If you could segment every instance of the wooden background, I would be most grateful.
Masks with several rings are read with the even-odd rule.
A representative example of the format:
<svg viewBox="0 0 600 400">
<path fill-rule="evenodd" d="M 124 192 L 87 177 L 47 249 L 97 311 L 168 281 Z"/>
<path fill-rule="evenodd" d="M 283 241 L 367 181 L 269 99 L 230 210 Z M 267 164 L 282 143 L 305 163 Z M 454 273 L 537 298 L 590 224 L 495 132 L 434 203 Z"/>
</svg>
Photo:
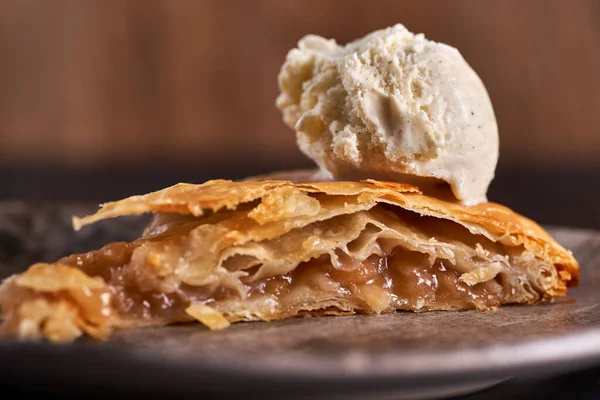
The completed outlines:
<svg viewBox="0 0 600 400">
<path fill-rule="evenodd" d="M 265 161 L 284 167 L 308 164 L 296 147 L 293 132 L 285 127 L 274 104 L 278 91 L 275 78 L 286 54 L 303 34 L 314 33 L 346 42 L 368 32 L 400 22 L 430 38 L 456 46 L 484 80 L 493 101 L 501 133 L 501 168 L 517 165 L 544 167 L 598 168 L 600 164 L 600 1 L 533 0 L 459 1 L 243 0 L 194 1 L 122 0 L 93 1 L 77 0 L 3 0 L 0 4 L 0 165 L 14 167 L 84 167 L 161 165 L 165 168 L 189 165 L 218 165 L 233 161 L 240 164 Z"/>
</svg>

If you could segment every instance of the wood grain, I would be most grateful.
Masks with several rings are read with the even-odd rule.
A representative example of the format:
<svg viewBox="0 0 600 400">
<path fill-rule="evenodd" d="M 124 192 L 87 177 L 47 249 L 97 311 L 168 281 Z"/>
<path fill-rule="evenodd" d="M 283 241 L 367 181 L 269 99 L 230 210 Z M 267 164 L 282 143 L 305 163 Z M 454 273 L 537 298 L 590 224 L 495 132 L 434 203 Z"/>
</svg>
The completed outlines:
<svg viewBox="0 0 600 400">
<path fill-rule="evenodd" d="M 275 78 L 287 52 L 303 34 L 314 33 L 346 42 L 370 31 L 402 21 L 409 29 L 458 47 L 485 82 L 493 100 L 501 132 L 501 164 L 507 166 L 518 164 L 545 166 L 598 166 L 600 144 L 599 125 L 600 93 L 600 3 L 592 0 L 568 1 L 557 0 L 443 1 L 267 0 L 143 1 L 5 0 L 0 7 L 0 165 L 39 165 L 86 166 L 160 164 L 166 168 L 175 165 L 222 163 L 231 158 L 246 163 L 266 158 L 285 166 L 306 163 L 295 145 L 293 133 L 284 126 L 274 104 L 278 91 Z"/>
</svg>

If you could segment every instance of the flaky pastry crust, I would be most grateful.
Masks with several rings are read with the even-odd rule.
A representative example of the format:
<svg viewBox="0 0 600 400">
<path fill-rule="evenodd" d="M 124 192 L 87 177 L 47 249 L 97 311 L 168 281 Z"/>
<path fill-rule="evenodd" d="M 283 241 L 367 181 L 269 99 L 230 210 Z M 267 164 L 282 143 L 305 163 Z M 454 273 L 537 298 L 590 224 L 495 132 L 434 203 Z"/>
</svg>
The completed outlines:
<svg viewBox="0 0 600 400">
<path fill-rule="evenodd" d="M 371 180 L 356 182 L 303 182 L 269 178 L 239 182 L 217 179 L 200 185 L 180 184 L 159 191 L 103 205 L 96 214 L 72 220 L 76 229 L 103 219 L 147 213 L 157 214 L 140 239 L 130 243 L 115 243 L 97 251 L 63 258 L 56 264 L 38 264 L 22 274 L 9 278 L 0 289 L 5 332 L 22 337 L 45 337 L 55 341 L 70 340 L 84 333 L 103 338 L 115 327 L 130 327 L 198 320 L 217 330 L 239 320 L 272 320 L 296 316 L 392 312 L 398 309 L 421 311 L 438 309 L 491 308 L 507 303 L 531 304 L 566 294 L 567 287 L 577 285 L 580 267 L 570 252 L 561 246 L 541 226 L 501 205 L 490 202 L 469 207 L 423 194 L 415 186 Z M 444 296 L 436 295 L 435 290 L 402 297 L 411 276 L 408 271 L 429 276 L 445 288 Z"/>
<path fill-rule="evenodd" d="M 261 209 L 255 210 L 254 219 L 260 222 L 261 216 L 271 215 L 281 213 L 281 206 L 284 198 L 293 194 L 303 199 L 309 199 L 301 194 L 325 194 L 331 196 L 359 196 L 359 202 L 363 204 L 388 203 L 425 216 L 447 219 L 462 225 L 474 234 L 483 235 L 490 239 L 512 246 L 523 245 L 537 254 L 545 257 L 570 275 L 570 283 L 579 279 L 579 267 L 571 252 L 560 245 L 538 224 L 502 205 L 491 202 L 483 203 L 473 206 L 464 206 L 458 203 L 423 195 L 418 188 L 410 185 L 370 180 L 355 182 L 342 182 L 338 181 L 307 183 L 294 183 L 290 181 L 273 180 L 237 182 L 226 180 L 213 180 L 200 185 L 181 183 L 168 188 L 141 196 L 134 196 L 120 201 L 104 204 L 96 214 L 81 218 L 74 217 L 73 222 L 76 231 L 86 225 L 105 219 L 128 215 L 139 215 L 150 212 L 155 213 L 174 213 L 201 216 L 207 211 L 217 212 L 222 209 L 234 210 L 238 205 L 262 199 Z M 298 216 L 304 215 L 309 206 L 296 204 L 295 209 Z M 290 218 L 293 214 L 279 216 Z"/>
</svg>

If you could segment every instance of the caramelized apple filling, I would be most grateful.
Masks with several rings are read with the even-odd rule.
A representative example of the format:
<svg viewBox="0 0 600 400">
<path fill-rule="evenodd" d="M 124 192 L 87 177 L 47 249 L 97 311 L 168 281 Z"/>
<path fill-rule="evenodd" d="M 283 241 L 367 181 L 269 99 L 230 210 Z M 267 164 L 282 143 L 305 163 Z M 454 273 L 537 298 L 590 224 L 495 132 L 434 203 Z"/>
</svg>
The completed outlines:
<svg viewBox="0 0 600 400">
<path fill-rule="evenodd" d="M 486 309 L 499 305 L 504 298 L 502 285 L 494 279 L 471 286 L 459 280 L 460 275 L 451 268 L 447 268 L 444 261 L 438 260 L 431 264 L 427 255 L 396 248 L 387 256 L 372 255 L 362 262 L 358 268 L 350 269 L 338 269 L 332 266 L 330 261 L 325 257 L 302 264 L 288 274 L 271 278 L 252 285 L 249 292 L 249 299 L 271 298 L 285 311 L 286 307 L 294 309 L 303 309 L 303 296 L 330 298 L 339 302 L 340 310 L 352 312 L 359 310 L 372 313 L 391 312 L 398 309 L 414 310 L 457 309 L 479 308 Z M 215 302 L 227 300 L 226 298 L 214 298 Z"/>
<path fill-rule="evenodd" d="M 177 223 L 167 220 L 165 226 L 134 243 L 114 243 L 96 252 L 64 258 L 60 263 L 76 266 L 91 275 L 101 275 L 113 293 L 113 306 L 120 317 L 117 326 L 132 326 L 164 324 L 195 319 L 186 311 L 191 304 L 206 305 L 233 320 L 266 320 L 283 318 L 321 310 L 339 314 L 359 312 L 380 313 L 407 310 L 491 309 L 503 303 L 515 301 L 513 293 L 503 287 L 511 259 L 501 247 L 483 237 L 474 239 L 460 227 L 450 222 L 421 218 L 419 230 L 410 216 L 378 206 L 372 210 L 335 217 L 325 222 L 316 222 L 269 240 L 258 242 L 249 241 L 233 246 L 215 247 L 209 254 L 206 239 L 210 234 L 213 245 L 222 243 L 219 227 L 225 220 L 228 224 L 225 237 L 235 225 L 247 224 L 244 213 L 225 219 L 213 216 L 200 220 L 177 217 Z M 525 288 L 518 294 L 529 291 L 530 299 L 537 299 L 540 295 L 531 288 Z"/>
<path fill-rule="evenodd" d="M 333 265 L 330 256 L 326 255 L 301 263 L 290 272 L 255 281 L 250 274 L 241 279 L 246 295 L 242 295 L 234 288 L 224 285 L 195 287 L 184 284 L 170 294 L 153 290 L 145 291 L 138 285 L 134 285 L 127 266 L 113 267 L 109 280 L 112 293 L 112 305 L 120 319 L 118 325 L 122 327 L 164 324 L 188 321 L 193 319 L 186 310 L 191 304 L 205 304 L 235 320 L 239 318 L 268 320 L 298 315 L 306 311 L 317 311 L 321 309 L 338 314 L 359 312 L 372 313 L 384 313 L 399 310 L 409 310 L 490 309 L 510 300 L 497 278 L 471 285 L 460 280 L 460 275 L 448 261 L 440 260 L 431 263 L 428 255 L 395 247 L 389 255 L 381 256 L 373 254 L 362 262 L 348 261 L 340 268 Z M 109 246 L 102 250 L 113 260 L 120 256 Z M 244 304 L 253 304 L 251 313 Z"/>
</svg>

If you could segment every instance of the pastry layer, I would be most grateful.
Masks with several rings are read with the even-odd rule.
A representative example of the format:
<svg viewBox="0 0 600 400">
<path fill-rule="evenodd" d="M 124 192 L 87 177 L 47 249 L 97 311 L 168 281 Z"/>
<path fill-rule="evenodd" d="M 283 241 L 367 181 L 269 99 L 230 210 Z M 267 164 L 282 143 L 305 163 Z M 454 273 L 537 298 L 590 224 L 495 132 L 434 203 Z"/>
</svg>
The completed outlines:
<svg viewBox="0 0 600 400">
<path fill-rule="evenodd" d="M 84 333 L 103 338 L 114 328 L 156 325 L 198 320 L 216 330 L 238 320 L 274 320 L 302 315 L 310 315 L 466 309 L 490 309 L 506 303 L 531 304 L 565 294 L 567 286 L 577 284 L 578 263 L 539 226 L 501 206 L 489 203 L 485 206 L 466 207 L 421 195 L 415 187 L 378 182 L 336 182 L 299 184 L 283 181 L 247 182 L 212 181 L 204 185 L 181 185 L 145 196 L 139 196 L 106 206 L 97 216 L 82 220 L 88 222 L 107 217 L 152 211 L 158 213 L 139 240 L 129 243 L 114 243 L 94 252 L 66 257 L 55 264 L 39 264 L 3 283 L 0 293 L 5 332 L 22 337 L 45 337 L 57 341 L 70 340 Z"/>
</svg>

